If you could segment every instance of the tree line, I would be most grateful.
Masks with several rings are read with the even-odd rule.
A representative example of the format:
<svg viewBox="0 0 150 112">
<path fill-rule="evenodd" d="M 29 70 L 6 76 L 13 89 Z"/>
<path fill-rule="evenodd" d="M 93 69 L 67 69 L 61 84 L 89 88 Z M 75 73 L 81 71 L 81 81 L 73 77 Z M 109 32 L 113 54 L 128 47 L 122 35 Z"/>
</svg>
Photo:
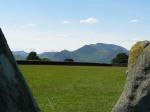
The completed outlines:
<svg viewBox="0 0 150 112">
<path fill-rule="evenodd" d="M 128 61 L 128 55 L 125 53 L 119 53 L 119 55 L 118 53 L 116 57 L 112 59 L 111 64 L 116 65 L 124 65 L 122 64 L 127 65 Z M 47 58 L 40 58 L 37 54 L 37 53 L 33 51 L 29 53 L 26 59 L 27 60 L 43 61 L 51 61 Z M 68 62 L 74 62 L 74 60 L 70 58 L 67 58 L 63 61 Z"/>
<path fill-rule="evenodd" d="M 41 61 L 50 61 L 50 59 L 46 58 L 40 58 L 37 54 L 37 53 L 33 51 L 29 53 L 26 59 L 27 60 Z M 70 58 L 66 58 L 64 61 L 70 62 L 74 62 L 74 60 Z"/>
</svg>

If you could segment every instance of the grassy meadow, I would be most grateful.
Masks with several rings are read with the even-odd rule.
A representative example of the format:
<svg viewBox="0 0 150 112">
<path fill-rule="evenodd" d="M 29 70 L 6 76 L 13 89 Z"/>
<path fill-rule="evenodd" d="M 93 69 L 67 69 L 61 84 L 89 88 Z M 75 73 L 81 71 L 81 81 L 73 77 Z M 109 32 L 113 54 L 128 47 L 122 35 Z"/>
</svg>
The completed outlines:
<svg viewBox="0 0 150 112">
<path fill-rule="evenodd" d="M 122 67 L 98 67 L 76 66 L 57 66 L 35 65 L 20 65 L 21 70 L 29 85 L 36 100 L 42 111 L 43 112 L 110 112 L 113 106 L 117 100 L 121 93 L 125 80 L 125 72 L 126 68 Z"/>
</svg>

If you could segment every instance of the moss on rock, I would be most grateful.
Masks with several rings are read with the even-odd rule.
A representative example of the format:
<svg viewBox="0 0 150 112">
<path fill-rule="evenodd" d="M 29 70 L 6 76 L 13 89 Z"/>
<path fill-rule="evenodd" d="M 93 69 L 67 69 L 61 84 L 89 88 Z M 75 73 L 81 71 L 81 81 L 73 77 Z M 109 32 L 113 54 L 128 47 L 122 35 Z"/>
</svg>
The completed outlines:
<svg viewBox="0 0 150 112">
<path fill-rule="evenodd" d="M 129 68 L 134 66 L 135 65 L 137 60 L 139 56 L 140 55 L 141 55 L 144 50 L 146 46 L 149 42 L 150 41 L 140 41 L 138 42 L 132 47 L 129 55 L 129 59 L 128 66 Z"/>
</svg>

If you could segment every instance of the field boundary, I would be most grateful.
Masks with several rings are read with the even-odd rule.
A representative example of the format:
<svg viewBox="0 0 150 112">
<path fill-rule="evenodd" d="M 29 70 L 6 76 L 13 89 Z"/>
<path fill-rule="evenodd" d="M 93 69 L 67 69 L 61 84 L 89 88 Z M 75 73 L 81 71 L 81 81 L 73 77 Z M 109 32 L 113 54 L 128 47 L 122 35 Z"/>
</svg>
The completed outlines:
<svg viewBox="0 0 150 112">
<path fill-rule="evenodd" d="M 126 65 L 124 64 L 120 65 L 116 65 L 103 63 L 96 63 L 82 62 L 67 62 L 53 61 L 32 61 L 20 60 L 22 61 L 17 61 L 17 64 L 22 65 L 61 65 L 76 66 L 115 66 L 126 67 Z"/>
</svg>

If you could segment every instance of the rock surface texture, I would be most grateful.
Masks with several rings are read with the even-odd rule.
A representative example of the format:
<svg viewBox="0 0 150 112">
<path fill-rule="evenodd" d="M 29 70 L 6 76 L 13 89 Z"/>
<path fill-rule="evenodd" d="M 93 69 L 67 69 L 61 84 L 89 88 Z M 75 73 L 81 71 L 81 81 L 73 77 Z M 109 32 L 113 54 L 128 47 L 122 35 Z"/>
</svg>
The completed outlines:
<svg viewBox="0 0 150 112">
<path fill-rule="evenodd" d="M 113 112 L 150 112 L 150 41 L 143 41 L 136 43 L 132 48 L 130 52 L 129 59 L 128 69 L 127 80 L 122 94 L 120 98 L 115 106 L 112 111 Z"/>
<path fill-rule="evenodd" d="M 40 111 L 32 96 L 30 91 L 20 71 L 10 50 L 7 44 L 7 42 L 0 28 L 0 112 L 40 112 Z"/>
</svg>

